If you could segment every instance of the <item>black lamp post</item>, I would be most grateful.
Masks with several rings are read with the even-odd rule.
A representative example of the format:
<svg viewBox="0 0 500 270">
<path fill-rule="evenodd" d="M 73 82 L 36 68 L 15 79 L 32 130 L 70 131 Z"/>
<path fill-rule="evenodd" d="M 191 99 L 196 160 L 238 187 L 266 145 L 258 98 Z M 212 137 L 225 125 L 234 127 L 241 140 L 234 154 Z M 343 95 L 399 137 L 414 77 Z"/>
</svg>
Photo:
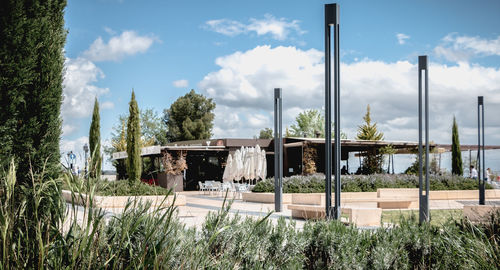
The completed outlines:
<svg viewBox="0 0 500 270">
<path fill-rule="evenodd" d="M 275 212 L 282 212 L 282 190 L 283 182 L 282 184 L 283 170 L 283 156 L 282 152 L 283 148 L 282 129 L 282 88 L 275 88 L 274 91 L 274 149 L 274 167 L 275 189 Z"/>
<path fill-rule="evenodd" d="M 340 97 L 339 68 L 340 64 L 339 59 L 339 4 L 326 4 L 325 7 L 325 176 L 326 218 L 340 219 L 341 214 L 340 203 L 340 187 L 341 182 L 340 175 L 340 155 L 341 151 L 340 138 Z M 332 151 L 331 128 L 331 58 L 330 45 L 331 35 L 331 26 L 334 26 L 334 111 L 335 123 L 334 134 L 335 138 L 334 149 L 334 164 L 335 186 L 335 204 L 332 210 L 331 201 L 332 188 L 331 184 L 332 176 Z"/>
<path fill-rule="evenodd" d="M 485 164 L 484 141 L 484 100 L 483 96 L 478 96 L 478 159 L 477 157 L 478 168 L 479 202 L 480 205 L 485 205 Z M 482 157 L 481 155 L 482 152 Z"/>
<path fill-rule="evenodd" d="M 418 109 L 419 117 L 419 184 L 419 219 L 420 223 L 430 221 L 429 210 L 429 190 L 430 186 L 429 181 L 429 135 L 428 137 L 429 129 L 428 118 L 429 114 L 428 105 L 428 56 L 418 56 L 418 83 L 419 91 L 418 95 L 419 101 Z M 422 88 L 422 72 L 425 71 L 424 96 L 425 137 L 425 160 L 423 160 L 422 131 L 422 95 L 423 97 Z M 425 162 L 425 185 L 424 187 L 423 172 L 423 162 Z"/>
<path fill-rule="evenodd" d="M 87 177 L 87 156 L 89 149 L 88 145 L 87 144 L 86 142 L 83 147 L 83 149 L 85 153 L 85 162 L 84 177 Z"/>
</svg>

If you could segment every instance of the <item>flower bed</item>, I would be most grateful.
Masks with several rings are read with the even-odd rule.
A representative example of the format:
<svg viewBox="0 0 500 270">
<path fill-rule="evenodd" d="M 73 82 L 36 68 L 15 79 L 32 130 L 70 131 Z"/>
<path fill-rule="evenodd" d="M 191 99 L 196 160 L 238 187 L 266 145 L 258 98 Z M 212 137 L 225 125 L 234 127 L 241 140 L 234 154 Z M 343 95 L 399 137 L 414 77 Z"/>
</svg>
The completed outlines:
<svg viewBox="0 0 500 270">
<path fill-rule="evenodd" d="M 395 175 L 385 174 L 375 174 L 371 175 L 342 175 L 342 192 L 373 192 L 380 188 L 418 188 L 418 176 L 402 174 Z M 321 174 L 313 174 L 315 175 L 303 176 L 297 175 L 283 178 L 283 193 L 320 193 L 325 191 L 325 176 Z M 477 189 L 477 180 L 457 176 L 447 175 L 438 176 L 433 174 L 430 178 L 430 190 L 472 190 Z M 252 190 L 254 192 L 274 192 L 274 178 L 269 178 L 259 182 Z M 491 185 L 486 184 L 486 189 L 492 189 Z"/>
</svg>

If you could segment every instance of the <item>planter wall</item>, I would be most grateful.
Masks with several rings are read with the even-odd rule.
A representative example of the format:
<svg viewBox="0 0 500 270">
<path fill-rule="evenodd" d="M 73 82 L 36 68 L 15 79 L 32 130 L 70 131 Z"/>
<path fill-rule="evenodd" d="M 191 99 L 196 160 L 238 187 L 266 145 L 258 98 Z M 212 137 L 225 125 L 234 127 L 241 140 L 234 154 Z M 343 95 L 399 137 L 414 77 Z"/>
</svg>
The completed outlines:
<svg viewBox="0 0 500 270">
<path fill-rule="evenodd" d="M 129 200 L 133 201 L 135 200 L 144 202 L 150 201 L 152 207 L 167 207 L 173 204 L 175 206 L 181 206 L 186 205 L 186 195 L 176 195 L 174 203 L 174 197 L 175 196 L 171 195 L 165 198 L 167 196 L 93 196 L 93 207 L 108 208 L 122 208 L 126 205 Z M 63 190 L 62 195 L 66 202 L 71 203 L 74 199 L 74 203 L 78 205 L 87 205 L 90 203 L 89 199 L 86 194 L 75 193 L 75 197 L 73 199 L 72 196 L 71 191 Z"/>
<path fill-rule="evenodd" d="M 158 176 L 158 184 L 162 187 L 167 189 L 171 189 L 175 192 L 180 192 L 184 190 L 184 183 L 183 176 L 182 174 L 176 175 L 172 175 L 164 173 L 159 173 Z"/>
<path fill-rule="evenodd" d="M 242 193 L 242 200 L 244 201 L 251 202 L 270 203 L 274 203 L 275 194 L 273 193 L 262 193 L 244 192 L 246 193 Z M 292 201 L 292 194 L 288 193 L 284 193 L 283 195 L 282 193 L 282 203 L 285 204 L 290 204 Z"/>
</svg>

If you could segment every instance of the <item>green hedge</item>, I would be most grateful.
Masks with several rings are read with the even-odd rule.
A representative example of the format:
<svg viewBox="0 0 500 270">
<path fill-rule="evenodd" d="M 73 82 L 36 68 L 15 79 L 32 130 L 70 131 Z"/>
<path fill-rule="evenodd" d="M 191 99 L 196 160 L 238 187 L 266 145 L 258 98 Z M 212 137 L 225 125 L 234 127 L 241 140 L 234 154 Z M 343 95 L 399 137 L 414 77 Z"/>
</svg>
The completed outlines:
<svg viewBox="0 0 500 270">
<path fill-rule="evenodd" d="M 130 186 L 128 180 L 122 180 L 112 181 L 89 179 L 91 180 L 86 180 L 76 177 L 69 177 L 70 180 L 64 184 L 63 188 L 68 190 L 70 185 L 75 189 L 81 190 L 87 194 L 91 187 L 95 188 L 94 193 L 95 195 L 104 196 L 125 196 L 158 195 L 169 195 L 169 190 L 159 186 L 150 185 L 146 183 L 142 182 L 134 182 L 132 186 Z"/>
<path fill-rule="evenodd" d="M 418 188 L 418 176 L 402 174 L 395 175 L 385 174 L 375 174 L 371 175 L 342 175 L 342 192 L 371 192 L 375 191 L 379 188 Z M 325 176 L 321 174 L 314 174 L 316 175 L 302 176 L 300 175 L 283 178 L 283 193 L 318 193 L 325 192 Z M 430 175 L 430 190 L 472 190 L 477 189 L 477 180 L 457 176 L 447 175 Z M 255 192 L 274 192 L 274 178 L 268 178 L 268 179 L 258 182 L 252 191 Z M 486 184 L 486 189 L 492 189 L 491 185 Z"/>
</svg>

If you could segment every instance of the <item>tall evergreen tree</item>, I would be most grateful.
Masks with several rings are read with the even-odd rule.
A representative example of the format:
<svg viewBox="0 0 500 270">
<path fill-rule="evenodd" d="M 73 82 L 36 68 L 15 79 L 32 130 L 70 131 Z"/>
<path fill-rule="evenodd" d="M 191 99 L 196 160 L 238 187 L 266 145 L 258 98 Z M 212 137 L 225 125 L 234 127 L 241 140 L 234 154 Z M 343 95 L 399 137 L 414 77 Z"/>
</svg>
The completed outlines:
<svg viewBox="0 0 500 270">
<path fill-rule="evenodd" d="M 66 5 L 66 0 L 34 0 L 30 1 L 6 0 L 0 4 L 0 108 L 0 163 L 0 167 L 5 168 L 10 160 L 14 158 L 17 164 L 17 176 L 20 183 L 30 184 L 28 176 L 31 169 L 34 173 L 44 171 L 46 176 L 55 177 L 60 171 L 60 160 L 59 143 L 61 132 L 60 110 L 62 99 L 62 89 L 64 58 L 63 50 L 66 36 L 64 28 L 64 9 Z"/>
<path fill-rule="evenodd" d="M 372 123 L 371 120 L 370 111 L 370 107 L 371 106 L 367 105 L 367 110 L 365 115 L 364 118 L 363 116 L 364 124 L 358 127 L 357 139 L 360 140 L 374 140 L 376 141 L 383 140 L 383 133 L 378 131 L 376 123 Z"/>
<path fill-rule="evenodd" d="M 207 98 L 201 94 L 197 94 L 193 89 L 189 93 L 184 96 L 179 98 L 173 103 L 169 109 L 164 111 L 164 120 L 168 128 L 167 137 L 170 142 L 175 141 L 208 139 L 212 136 L 211 132 L 213 127 L 214 111 L 216 105 L 211 98 Z"/>
<path fill-rule="evenodd" d="M 90 177 L 95 178 L 100 178 L 101 174 L 101 169 L 102 161 L 100 147 L 101 146 L 100 139 L 100 121 L 99 106 L 98 101 L 96 96 L 93 113 L 92 120 L 89 133 L 89 144 L 91 153 L 90 170 Z"/>
<path fill-rule="evenodd" d="M 459 175 L 463 175 L 463 166 L 461 152 L 459 139 L 458 128 L 455 117 L 453 118 L 452 133 L 452 174 Z"/>
<path fill-rule="evenodd" d="M 370 110 L 370 106 L 367 104 L 367 110 L 365 115 L 363 118 L 364 124 L 358 127 L 357 140 L 374 140 L 376 141 L 383 140 L 383 132 L 378 131 L 376 123 L 371 122 Z M 381 152 L 376 149 L 371 149 L 365 152 L 365 157 L 363 160 L 363 173 L 367 174 L 380 173 L 382 169 L 383 156 Z"/>
<path fill-rule="evenodd" d="M 139 108 L 135 99 L 135 94 L 133 90 L 132 92 L 131 100 L 129 104 L 129 116 L 127 124 L 127 156 L 128 154 L 127 163 L 127 171 L 129 179 L 129 183 L 132 185 L 136 182 L 140 181 L 142 170 L 142 165 L 140 153 L 141 136 Z"/>
</svg>

